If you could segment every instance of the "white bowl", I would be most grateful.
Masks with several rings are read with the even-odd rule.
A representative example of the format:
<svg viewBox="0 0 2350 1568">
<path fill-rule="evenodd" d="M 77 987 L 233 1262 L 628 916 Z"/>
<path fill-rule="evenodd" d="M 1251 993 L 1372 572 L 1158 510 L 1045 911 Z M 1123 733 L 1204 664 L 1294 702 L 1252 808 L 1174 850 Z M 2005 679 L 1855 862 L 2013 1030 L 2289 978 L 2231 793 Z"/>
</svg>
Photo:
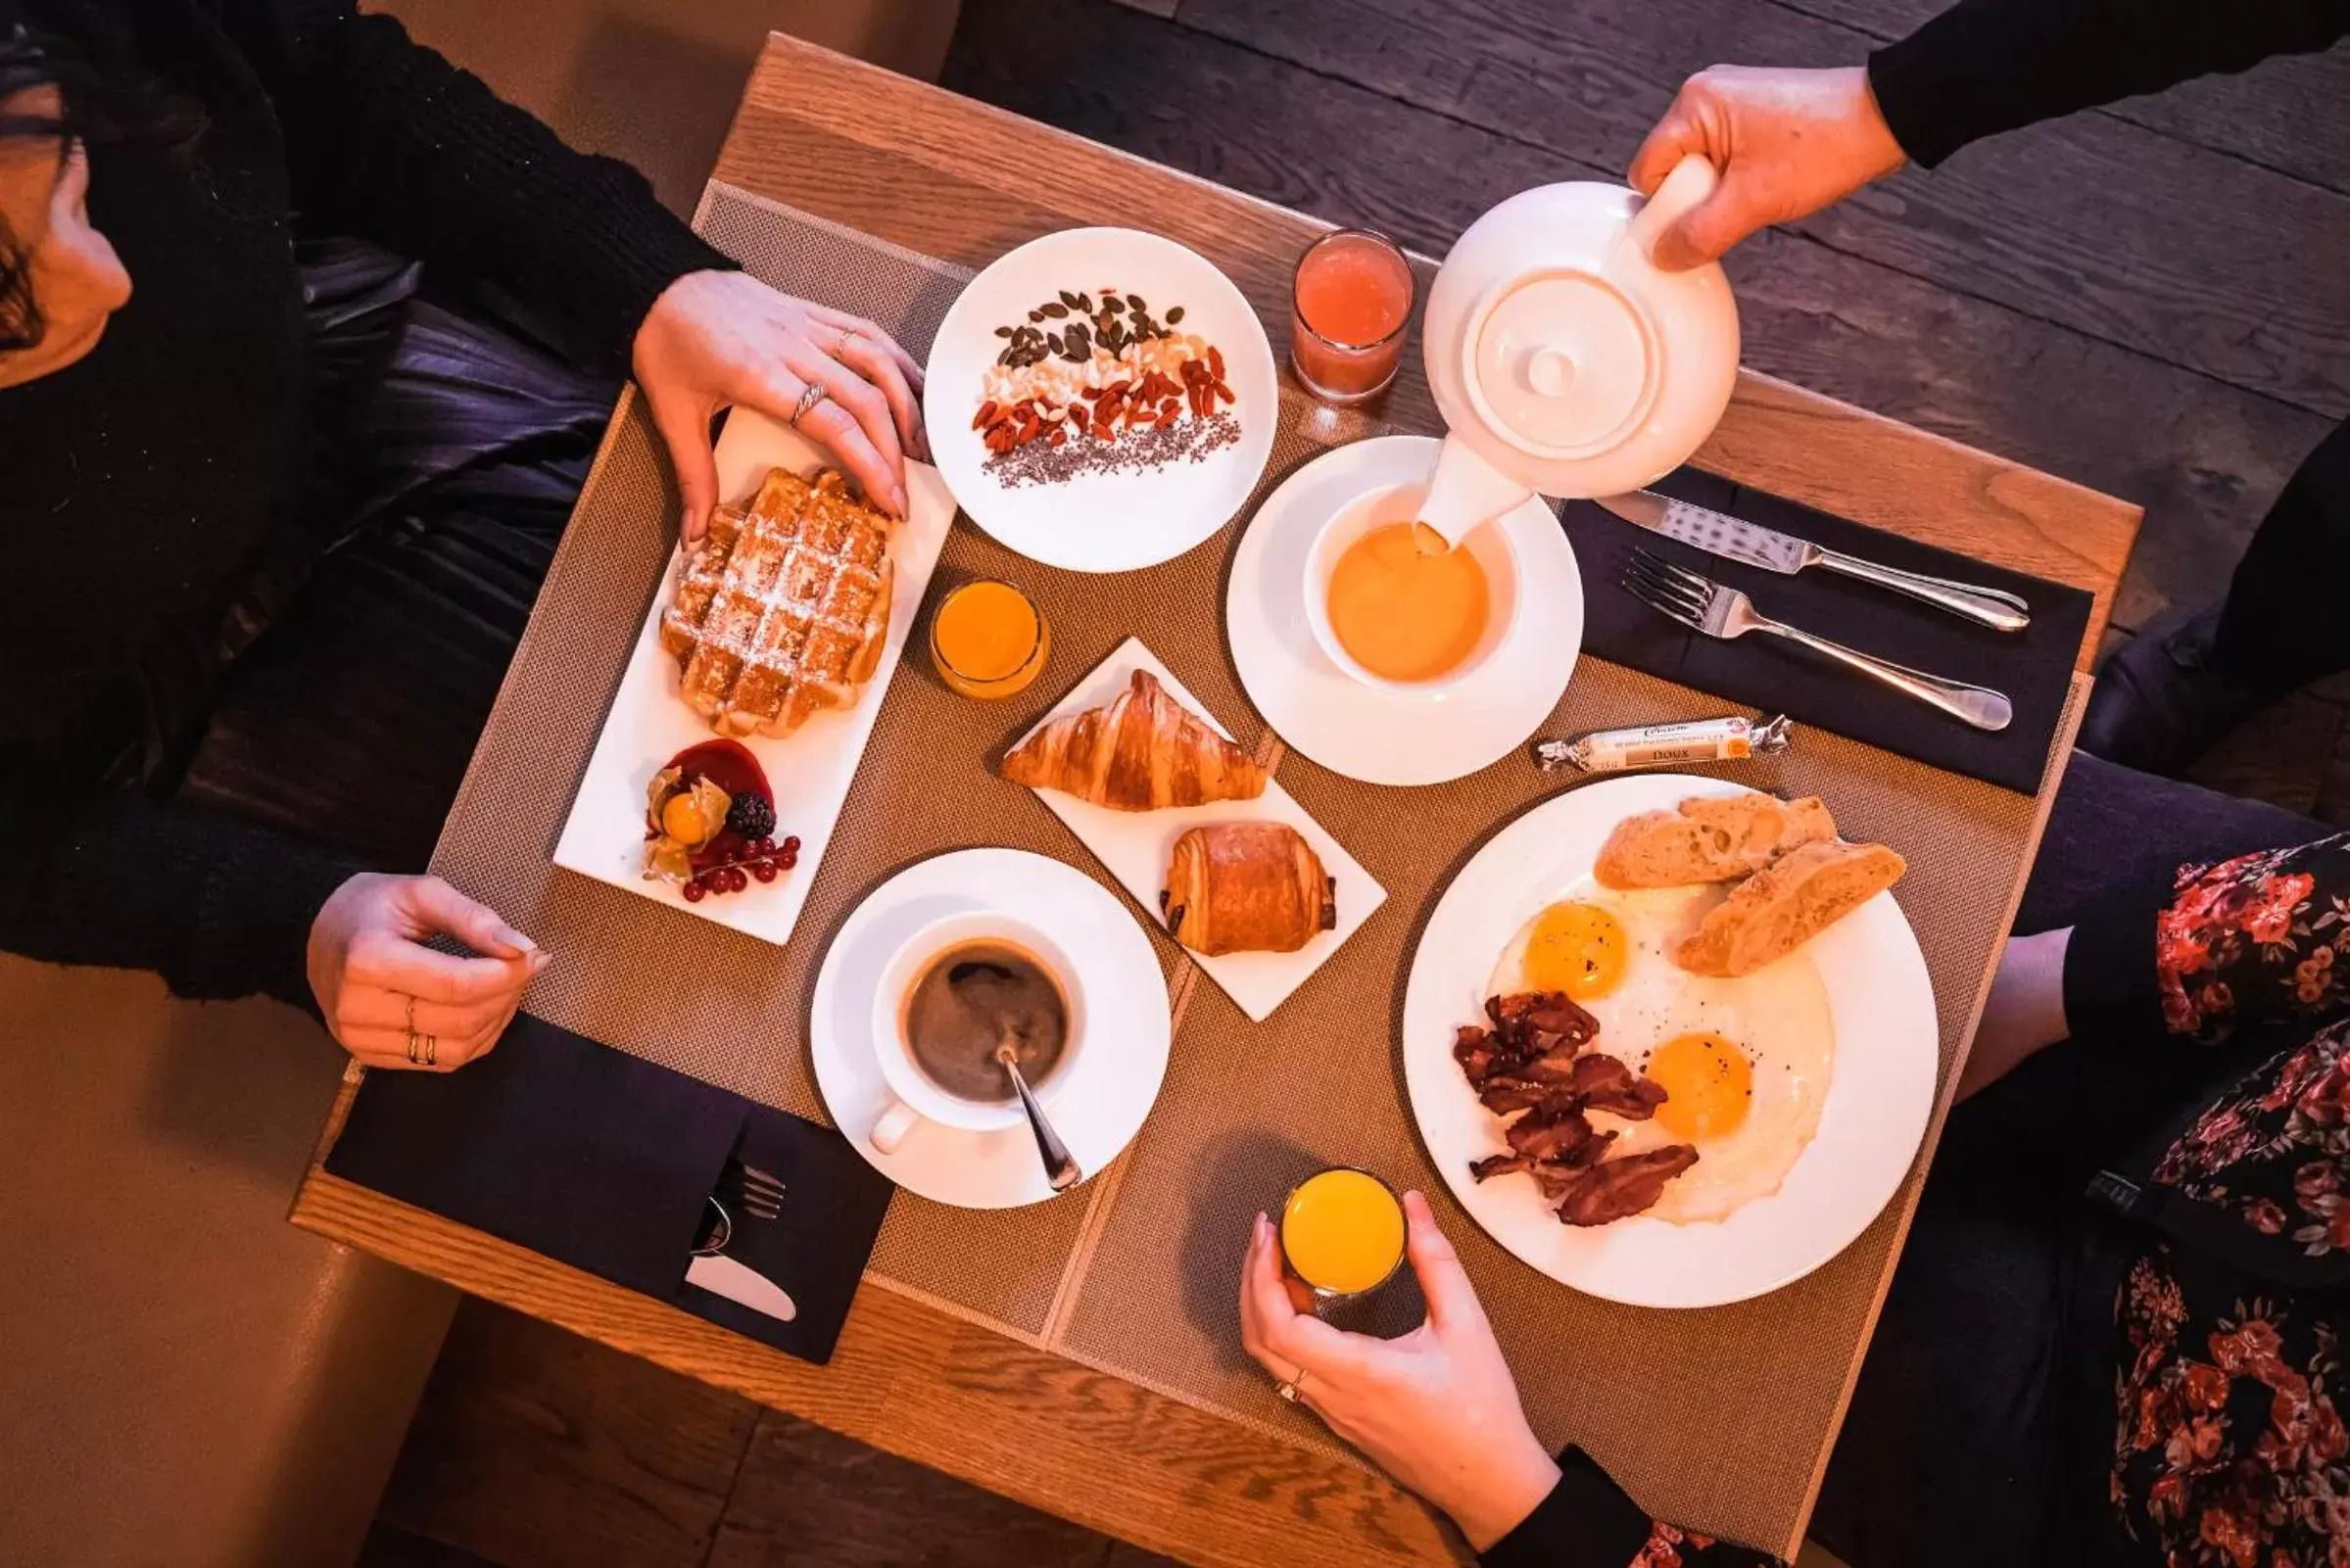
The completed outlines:
<svg viewBox="0 0 2350 1568">
<path fill-rule="evenodd" d="M 1328 618 L 1328 586 L 1337 562 L 1351 545 L 1379 527 L 1415 521 L 1428 487 L 1423 483 L 1406 483 L 1368 490 L 1339 508 L 1320 527 L 1308 550 L 1303 588 L 1308 623 L 1318 645 L 1341 672 L 1369 689 L 1404 695 L 1437 695 L 1464 685 L 1508 643 L 1517 624 L 1520 604 L 1518 559 L 1506 531 L 1491 520 L 1470 531 L 1458 546 L 1469 551 L 1483 570 L 1491 598 L 1484 635 L 1463 661 L 1442 675 L 1425 681 L 1398 681 L 1373 674 L 1344 649 Z"/>
</svg>

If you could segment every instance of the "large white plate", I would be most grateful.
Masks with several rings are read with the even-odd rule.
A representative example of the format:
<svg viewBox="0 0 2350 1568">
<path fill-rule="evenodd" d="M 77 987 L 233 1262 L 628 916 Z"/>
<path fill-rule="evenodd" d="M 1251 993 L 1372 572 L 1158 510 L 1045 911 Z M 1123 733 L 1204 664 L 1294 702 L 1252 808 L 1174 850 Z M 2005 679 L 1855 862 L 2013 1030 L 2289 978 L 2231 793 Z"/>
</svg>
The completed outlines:
<svg viewBox="0 0 2350 1568">
<path fill-rule="evenodd" d="M 1370 689 L 1347 676 L 1319 648 L 1306 615 L 1305 591 L 1308 551 L 1320 526 L 1344 504 L 1374 488 L 1424 481 L 1432 471 L 1439 444 L 1434 438 L 1391 435 L 1339 447 L 1298 469 L 1262 504 L 1236 550 L 1227 590 L 1226 628 L 1235 665 L 1251 699 L 1288 745 L 1330 770 L 1377 785 L 1425 785 L 1464 777 L 1497 762 L 1527 740 L 1549 716 L 1568 685 L 1578 654 L 1583 623 L 1583 589 L 1573 549 L 1557 519 L 1540 499 L 1529 499 L 1501 519 L 1519 561 L 1521 611 L 1510 639 L 1470 680 L 1442 694 L 1400 693 Z"/>
<path fill-rule="evenodd" d="M 780 945 L 789 939 L 832 835 L 954 515 L 954 504 L 935 469 L 908 461 L 909 516 L 891 529 L 889 550 L 895 568 L 891 617 L 884 655 L 877 672 L 850 707 L 818 713 L 789 737 L 744 739 L 768 776 L 775 799 L 778 839 L 795 834 L 801 841 L 798 865 L 770 883 L 751 882 L 744 891 L 688 903 L 675 885 L 642 877 L 646 789 L 652 776 L 678 751 L 713 736 L 707 725 L 678 696 L 678 664 L 658 643 L 659 618 L 672 599 L 682 559 L 672 552 L 553 852 L 554 864 Z M 788 428 L 747 408 L 733 410 L 716 451 L 720 496 L 737 503 L 751 497 L 771 467 L 782 465 L 808 478 L 831 462 L 825 452 Z M 668 521 L 647 517 L 648 530 Z"/>
<path fill-rule="evenodd" d="M 1269 457 L 1279 412 L 1277 373 L 1264 328 L 1246 299 L 1214 264 L 1175 241 L 1137 230 L 1102 227 L 1066 230 L 1035 239 L 1005 254 L 975 277 L 948 311 L 936 333 L 926 372 L 925 416 L 935 461 L 964 511 L 983 529 L 1012 549 L 1047 565 L 1087 572 L 1125 571 L 1157 564 L 1192 549 L 1232 519 L 1254 489 Z M 1242 439 L 1201 459 L 1143 472 L 1084 475 L 1061 484 L 1007 487 L 982 467 L 988 454 L 972 421 L 981 406 L 983 376 L 1003 348 L 997 326 L 1026 323 L 1028 311 L 1064 290 L 1092 293 L 1106 286 L 1141 295 L 1155 317 L 1179 305 L 1185 313 L 1176 330 L 1199 335 L 1223 353 Z"/>
<path fill-rule="evenodd" d="M 877 1150 L 867 1135 L 887 1097 L 872 1036 L 875 990 L 898 946 L 935 919 L 980 911 L 1005 912 L 1045 931 L 1076 965 L 1091 1013 L 1087 1043 L 1067 1074 L 1048 1083 L 1039 1097 L 1088 1181 L 1114 1161 L 1138 1131 L 1158 1093 L 1168 1060 L 1172 1025 L 1165 980 L 1150 940 L 1110 892 L 1079 871 L 1041 855 L 992 848 L 952 852 L 916 864 L 875 890 L 847 919 L 822 962 L 812 1002 L 809 1034 L 814 1071 L 829 1113 L 859 1154 L 891 1181 L 928 1199 L 964 1208 L 1007 1208 L 1052 1198 L 1033 1140 L 1026 1124 L 980 1133 L 918 1120 L 891 1154 Z"/>
<path fill-rule="evenodd" d="M 1403 1054 L 1409 1096 L 1430 1157 L 1466 1212 L 1501 1245 L 1549 1277 L 1595 1296 L 1634 1306 L 1694 1308 L 1737 1302 L 1783 1287 L 1834 1258 L 1869 1224 L 1900 1186 L 1922 1139 L 1935 1092 L 1939 1058 L 1937 1013 L 1923 955 L 1893 893 L 1881 894 L 1807 945 L 1826 989 L 1836 1035 L 1831 1084 L 1818 1131 L 1776 1195 L 1748 1204 L 1720 1222 L 1675 1225 L 1646 1215 L 1588 1230 L 1562 1225 L 1527 1180 L 1507 1177 L 1479 1185 L 1467 1172 L 1470 1161 L 1505 1150 L 1500 1121 L 1479 1103 L 1450 1052 L 1458 1025 L 1481 1021 L 1485 988 L 1501 951 L 1525 921 L 1591 873 L 1599 847 L 1619 819 L 1693 795 L 1742 793 L 1737 784 L 1688 776 L 1656 775 L 1598 782 L 1534 807 L 1485 844 L 1448 887 L 1419 942 L 1405 997 Z"/>
<path fill-rule="evenodd" d="M 1175 842 L 1189 829 L 1219 822 L 1267 820 L 1287 823 L 1303 836 L 1335 881 L 1336 926 L 1294 953 L 1247 952 L 1211 957 L 1194 953 L 1192 959 L 1253 1021 L 1262 1022 L 1351 936 L 1386 899 L 1385 889 L 1275 781 L 1257 799 L 1141 813 L 1111 810 L 1051 788 L 1034 791 L 1143 907 L 1156 915 Z M 1108 704 L 1127 689 L 1134 669 L 1150 671 L 1169 694 L 1229 738 L 1229 734 L 1138 640 L 1129 638 L 1038 722 L 1037 728 L 1059 716 Z"/>
</svg>

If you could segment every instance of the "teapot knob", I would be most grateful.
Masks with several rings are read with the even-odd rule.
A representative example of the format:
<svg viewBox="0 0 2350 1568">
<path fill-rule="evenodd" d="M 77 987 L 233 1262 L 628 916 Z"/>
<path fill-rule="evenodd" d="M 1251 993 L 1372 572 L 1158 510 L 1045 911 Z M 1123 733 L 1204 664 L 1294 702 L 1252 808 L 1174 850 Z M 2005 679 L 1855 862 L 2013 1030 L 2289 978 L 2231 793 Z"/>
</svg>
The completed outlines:
<svg viewBox="0 0 2350 1568">
<path fill-rule="evenodd" d="M 1543 397 L 1556 398 L 1564 395 L 1575 378 L 1576 367 L 1571 357 L 1564 352 L 1555 347 L 1546 346 L 1533 352 L 1526 360 L 1525 377 L 1529 388 Z"/>
</svg>

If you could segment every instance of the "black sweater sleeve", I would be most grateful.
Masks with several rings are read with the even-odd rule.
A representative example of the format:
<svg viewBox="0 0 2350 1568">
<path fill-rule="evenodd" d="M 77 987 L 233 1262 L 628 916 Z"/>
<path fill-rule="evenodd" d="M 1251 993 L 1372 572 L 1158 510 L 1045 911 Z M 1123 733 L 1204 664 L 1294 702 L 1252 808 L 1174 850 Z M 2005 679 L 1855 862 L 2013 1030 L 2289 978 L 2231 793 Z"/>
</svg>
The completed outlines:
<svg viewBox="0 0 2350 1568">
<path fill-rule="evenodd" d="M 1570 1447 L 1559 1455 L 1561 1477 L 1555 1488 L 1522 1523 L 1479 1557 L 1482 1568 L 1785 1568 L 1777 1557 L 1653 1521 L 1583 1450 Z"/>
<path fill-rule="evenodd" d="M 0 783 L 0 949 L 50 962 L 142 968 L 159 972 L 176 995 L 219 1000 L 260 993 L 314 1009 L 305 971 L 308 929 L 327 896 L 361 865 L 267 829 L 193 808 L 155 806 L 134 797 L 98 796 L 77 805 L 72 795 L 21 782 Z"/>
<path fill-rule="evenodd" d="M 1973 140 L 2131 96 L 2156 92 L 2197 75 L 2244 71 L 2272 55 L 2322 50 L 2350 33 L 2350 0 L 2259 0 L 2232 6 L 2214 0 L 1961 0 L 1905 38 L 1873 53 L 1868 64 L 1872 89 L 1895 138 L 1912 162 L 1931 167 Z"/>
<path fill-rule="evenodd" d="M 643 176 L 622 162 L 575 153 L 531 115 L 497 98 L 483 82 L 413 40 L 387 15 L 358 15 L 352 0 L 223 0 L 231 32 L 264 80 L 284 127 L 295 199 L 307 224 L 359 235 L 451 272 L 498 284 L 559 322 L 573 355 L 598 372 L 626 372 L 635 331 L 661 291 L 687 272 L 734 265 L 656 201 Z"/>
</svg>

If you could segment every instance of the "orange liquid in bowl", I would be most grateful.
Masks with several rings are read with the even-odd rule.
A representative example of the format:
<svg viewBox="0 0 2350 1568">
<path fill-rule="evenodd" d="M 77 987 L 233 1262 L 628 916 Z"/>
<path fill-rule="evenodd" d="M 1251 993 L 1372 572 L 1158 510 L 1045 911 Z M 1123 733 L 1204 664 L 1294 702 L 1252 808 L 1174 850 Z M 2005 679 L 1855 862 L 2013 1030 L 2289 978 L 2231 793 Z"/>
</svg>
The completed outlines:
<svg viewBox="0 0 2350 1568">
<path fill-rule="evenodd" d="M 1026 688 L 1042 669 L 1049 651 L 1049 629 L 1037 607 L 1019 589 L 997 581 L 978 581 L 953 590 L 940 604 L 932 621 L 931 641 L 934 662 L 943 683 L 965 696 L 986 699 L 1009 696 Z"/>
<path fill-rule="evenodd" d="M 1490 587 L 1481 564 L 1465 547 L 1431 553 L 1421 547 L 1413 523 L 1399 522 L 1372 529 L 1345 548 L 1333 566 L 1325 595 L 1330 628 L 1349 656 L 1372 675 L 1402 684 L 1437 680 L 1463 664 L 1483 641 L 1492 609 Z"/>
<path fill-rule="evenodd" d="M 1384 1283 L 1403 1259 L 1406 1232 L 1405 1217 L 1398 1199 L 1384 1183 L 1364 1171 L 1343 1167 L 1320 1171 L 1290 1192 L 1279 1222 L 1282 1251 L 1291 1270 L 1317 1291 L 1335 1296 L 1357 1295 Z"/>
</svg>

